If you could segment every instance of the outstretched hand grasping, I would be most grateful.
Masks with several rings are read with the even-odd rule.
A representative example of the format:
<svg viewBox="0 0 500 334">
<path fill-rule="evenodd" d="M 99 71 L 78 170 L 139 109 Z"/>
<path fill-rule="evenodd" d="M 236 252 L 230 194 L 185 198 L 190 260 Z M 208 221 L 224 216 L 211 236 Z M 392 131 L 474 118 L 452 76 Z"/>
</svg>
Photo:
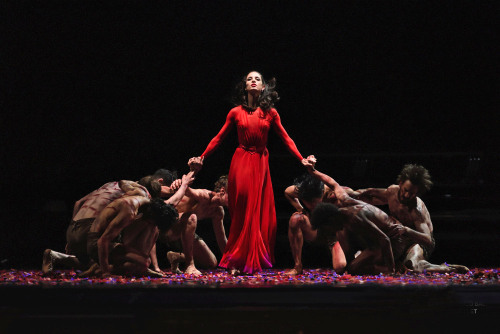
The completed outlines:
<svg viewBox="0 0 500 334">
<path fill-rule="evenodd" d="M 306 159 L 302 159 L 301 163 L 307 168 L 315 169 L 315 163 L 316 165 L 317 160 L 314 155 L 309 155 Z"/>
<path fill-rule="evenodd" d="M 195 174 L 199 172 L 201 169 L 203 165 L 203 163 L 204 157 L 193 157 L 189 159 L 188 164 L 190 171 L 194 171 Z"/>
</svg>

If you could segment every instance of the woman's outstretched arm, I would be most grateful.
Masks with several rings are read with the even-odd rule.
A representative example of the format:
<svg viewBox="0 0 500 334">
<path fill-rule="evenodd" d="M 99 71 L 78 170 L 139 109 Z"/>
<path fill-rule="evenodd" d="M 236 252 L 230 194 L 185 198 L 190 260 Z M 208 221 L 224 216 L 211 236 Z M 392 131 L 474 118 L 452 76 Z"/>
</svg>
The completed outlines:
<svg viewBox="0 0 500 334">
<path fill-rule="evenodd" d="M 222 142 L 223 140 L 231 130 L 233 126 L 235 119 L 235 113 L 233 108 L 228 114 L 226 118 L 226 122 L 225 123 L 219 132 L 210 142 L 205 150 L 200 157 L 204 158 L 208 156 L 215 151 Z"/>
<path fill-rule="evenodd" d="M 286 131 L 281 123 L 281 120 L 279 114 L 273 109 L 275 113 L 273 125 L 275 131 L 282 140 L 286 146 L 289 151 L 300 161 L 304 159 L 303 158 L 295 144 Z"/>
</svg>

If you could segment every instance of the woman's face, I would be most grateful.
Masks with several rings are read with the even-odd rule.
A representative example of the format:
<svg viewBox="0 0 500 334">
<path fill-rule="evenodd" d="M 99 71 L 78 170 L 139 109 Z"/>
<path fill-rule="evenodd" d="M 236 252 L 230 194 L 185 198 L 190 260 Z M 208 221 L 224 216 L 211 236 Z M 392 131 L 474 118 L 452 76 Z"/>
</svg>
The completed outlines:
<svg viewBox="0 0 500 334">
<path fill-rule="evenodd" d="M 251 72 L 247 75 L 246 80 L 246 91 L 251 92 L 251 91 L 255 92 L 259 92 L 259 93 L 263 91 L 265 87 L 262 81 L 262 77 L 260 73 L 256 72 Z"/>
</svg>

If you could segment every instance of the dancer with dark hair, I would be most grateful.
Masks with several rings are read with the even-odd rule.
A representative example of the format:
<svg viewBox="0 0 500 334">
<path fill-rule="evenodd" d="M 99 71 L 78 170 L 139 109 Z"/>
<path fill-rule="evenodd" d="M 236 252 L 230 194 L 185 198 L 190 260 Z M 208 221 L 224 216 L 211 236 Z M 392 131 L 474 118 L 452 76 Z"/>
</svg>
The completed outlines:
<svg viewBox="0 0 500 334">
<path fill-rule="evenodd" d="M 307 173 L 294 180 L 294 184 L 286 188 L 284 195 L 291 205 L 295 208 L 296 212 L 292 214 L 289 220 L 288 232 L 288 236 L 294 262 L 294 268 L 284 272 L 289 275 L 295 275 L 303 273 L 302 256 L 302 251 L 304 240 L 308 242 L 321 244 L 325 242 L 328 246 L 332 257 L 332 267 L 337 273 L 341 273 L 345 270 L 346 262 L 344 252 L 337 241 L 339 237 L 332 234 L 328 235 L 322 234 L 318 235 L 318 231 L 311 226 L 311 211 L 319 204 L 323 202 L 328 202 L 331 198 L 335 198 L 333 191 L 321 181 Z"/>
<path fill-rule="evenodd" d="M 163 186 L 170 186 L 170 185 L 173 181 L 177 179 L 177 173 L 176 171 L 172 171 L 165 169 L 158 169 L 153 175 L 154 178 Z"/>
<path fill-rule="evenodd" d="M 146 198 L 137 196 L 125 196 L 116 200 L 105 208 L 92 226 L 88 236 L 88 253 L 96 263 L 83 276 L 107 276 L 111 274 L 126 275 L 144 275 L 161 276 L 161 274 L 149 271 L 151 249 L 155 243 L 159 233 L 167 230 L 178 217 L 177 213 L 174 207 L 157 198 L 150 200 Z M 114 242 L 121 235 L 120 242 Z"/>
<path fill-rule="evenodd" d="M 357 198 L 368 203 L 375 205 L 388 205 L 390 214 L 402 223 L 397 229 L 399 234 L 409 238 L 412 242 L 403 261 L 406 268 L 417 272 L 435 272 L 444 273 L 453 271 L 462 272 L 468 272 L 468 268 L 464 266 L 443 264 L 439 265 L 428 262 L 429 258 L 433 251 L 435 246 L 435 241 L 433 235 L 433 225 L 428 211 L 424 202 L 418 197 L 430 190 L 432 183 L 430 175 L 427 169 L 420 165 L 412 164 L 407 164 L 403 168 L 397 178 L 397 184 L 392 185 L 387 188 L 370 188 L 357 190 L 358 195 Z"/>
<path fill-rule="evenodd" d="M 250 273 L 258 272 L 263 268 L 270 268 L 274 262 L 274 249 L 276 233 L 276 217 L 273 192 L 269 169 L 269 153 L 266 147 L 269 130 L 271 126 L 285 144 L 288 149 L 300 162 L 303 158 L 296 146 L 283 127 L 278 112 L 273 108 L 275 103 L 279 100 L 278 94 L 275 90 L 275 78 L 266 83 L 260 72 L 252 71 L 237 85 L 237 92 L 233 101 L 236 106 L 228 114 L 224 125 L 217 135 L 213 138 L 201 156 L 203 158 L 208 157 L 221 143 L 232 128 L 237 127 L 239 145 L 236 149 L 231 162 L 228 178 L 228 200 L 231 223 L 228 242 L 219 266 L 227 269 L 235 275 L 239 272 Z"/>
</svg>

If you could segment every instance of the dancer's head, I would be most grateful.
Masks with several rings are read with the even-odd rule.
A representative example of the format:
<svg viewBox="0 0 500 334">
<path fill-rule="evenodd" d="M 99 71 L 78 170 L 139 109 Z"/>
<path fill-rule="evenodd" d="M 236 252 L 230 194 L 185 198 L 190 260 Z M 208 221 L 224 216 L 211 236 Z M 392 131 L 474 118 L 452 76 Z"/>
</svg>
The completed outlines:
<svg viewBox="0 0 500 334">
<path fill-rule="evenodd" d="M 174 206 L 165 203 L 162 199 L 158 198 L 153 198 L 149 203 L 142 206 L 138 211 L 143 214 L 143 219 L 150 219 L 154 221 L 161 233 L 168 230 L 171 226 L 179 218 L 178 213 Z"/>
<path fill-rule="evenodd" d="M 343 224 L 346 218 L 336 206 L 332 204 L 328 203 L 319 203 L 312 212 L 311 217 L 311 225 L 314 230 L 321 229 L 327 232 L 327 234 L 332 234 L 342 229 L 343 228 Z"/>
<path fill-rule="evenodd" d="M 298 198 L 305 203 L 309 210 L 313 210 L 315 205 L 316 204 L 321 201 L 324 191 L 324 183 L 308 173 L 304 173 L 304 174 L 294 180 L 294 184 L 297 190 L 298 194 Z"/>
<path fill-rule="evenodd" d="M 279 96 L 275 89 L 276 83 L 276 79 L 272 78 L 267 83 L 261 73 L 257 71 L 249 71 L 236 86 L 235 95 L 233 98 L 233 102 L 236 106 L 241 105 L 246 108 L 253 109 L 248 104 L 248 96 L 251 95 L 258 100 L 257 101 L 256 105 L 265 111 L 266 111 L 273 107 L 276 102 L 279 101 Z"/>
<path fill-rule="evenodd" d="M 154 198 L 159 197 L 161 194 L 161 186 L 159 182 L 153 178 L 154 177 L 150 175 L 142 178 L 138 181 L 139 184 L 145 187 L 153 199 Z"/>
<path fill-rule="evenodd" d="M 158 181 L 161 186 L 161 197 L 167 198 L 171 196 L 175 193 L 175 190 L 171 189 L 170 187 L 173 181 L 177 179 L 177 173 L 176 171 L 172 171 L 165 169 L 159 169 L 152 175 L 153 179 Z"/>
<path fill-rule="evenodd" d="M 177 179 L 177 173 L 176 171 L 172 171 L 165 169 L 159 169 L 152 175 L 153 179 L 158 181 L 162 186 L 170 186 L 173 181 Z"/>
<path fill-rule="evenodd" d="M 228 206 L 228 196 L 227 189 L 228 177 L 227 175 L 223 175 L 215 182 L 214 187 L 214 195 L 212 198 L 212 203 L 222 206 Z"/>
<path fill-rule="evenodd" d="M 420 165 L 412 164 L 406 164 L 396 179 L 400 187 L 398 194 L 398 198 L 401 203 L 407 205 L 415 202 L 417 195 L 421 195 L 430 190 L 432 183 L 430 175 L 427 169 Z"/>
</svg>

